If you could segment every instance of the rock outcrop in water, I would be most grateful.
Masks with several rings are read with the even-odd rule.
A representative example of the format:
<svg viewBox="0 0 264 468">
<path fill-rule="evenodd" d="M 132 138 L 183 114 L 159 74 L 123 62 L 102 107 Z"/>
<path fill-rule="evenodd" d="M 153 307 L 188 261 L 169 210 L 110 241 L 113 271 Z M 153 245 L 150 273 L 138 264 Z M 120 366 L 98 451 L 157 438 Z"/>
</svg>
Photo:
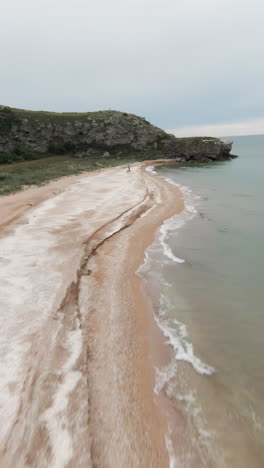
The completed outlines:
<svg viewBox="0 0 264 468">
<path fill-rule="evenodd" d="M 229 159 L 236 156 L 230 154 L 232 143 L 227 143 L 215 138 L 204 138 L 200 137 L 188 138 L 178 138 L 152 125 L 143 118 L 135 115 L 111 110 L 86 113 L 53 113 L 21 110 L 0 106 L 0 153 L 10 153 L 29 152 L 62 154 L 67 153 L 77 157 L 102 156 L 106 157 L 132 153 L 137 153 L 142 157 L 154 159 L 162 157 L 167 158 L 173 158 L 184 161 L 203 161 Z"/>
</svg>

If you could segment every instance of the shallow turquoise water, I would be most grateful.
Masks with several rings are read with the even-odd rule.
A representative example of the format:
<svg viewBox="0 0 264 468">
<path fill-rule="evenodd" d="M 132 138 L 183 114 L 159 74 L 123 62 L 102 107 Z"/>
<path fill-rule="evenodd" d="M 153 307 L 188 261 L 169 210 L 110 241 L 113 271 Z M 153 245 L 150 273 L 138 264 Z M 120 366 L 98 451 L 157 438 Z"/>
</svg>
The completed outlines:
<svg viewBox="0 0 264 468">
<path fill-rule="evenodd" d="M 263 280 L 264 266 L 264 136 L 234 137 L 233 153 L 238 154 L 239 159 L 200 166 L 178 167 L 160 167 L 157 172 L 175 183 L 189 188 L 188 201 L 196 210 L 197 214 L 185 217 L 183 225 L 168 229 L 166 242 L 174 256 L 184 259 L 185 263 L 177 263 L 165 257 L 158 247 L 150 249 L 149 268 L 145 276 L 159 287 L 159 320 L 175 349 L 176 370 L 173 374 L 170 368 L 163 390 L 174 397 L 175 403 L 186 415 L 194 446 L 198 445 L 204 466 L 235 467 L 264 467 L 264 284 Z M 193 466 L 190 456 L 183 466 Z M 207 365 L 215 370 L 206 373 Z"/>
</svg>

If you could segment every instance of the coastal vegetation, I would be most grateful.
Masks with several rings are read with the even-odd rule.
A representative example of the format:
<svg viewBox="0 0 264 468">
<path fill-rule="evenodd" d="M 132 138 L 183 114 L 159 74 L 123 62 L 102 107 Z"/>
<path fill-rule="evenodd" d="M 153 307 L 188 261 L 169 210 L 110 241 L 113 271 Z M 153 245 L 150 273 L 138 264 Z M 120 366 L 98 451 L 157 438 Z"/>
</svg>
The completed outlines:
<svg viewBox="0 0 264 468">
<path fill-rule="evenodd" d="M 187 160 L 193 159 L 197 160 L 206 159 L 226 159 L 230 157 L 231 146 L 216 138 L 205 137 L 183 138 L 178 138 L 151 124 L 143 117 L 132 114 L 110 110 L 82 113 L 57 113 L 42 111 L 30 111 L 0 106 L 0 163 L 34 159 L 51 154 L 70 154 L 78 158 L 87 157 L 99 157 L 106 153 L 110 156 L 116 157 L 124 154 L 139 153 L 149 153 L 151 158 L 170 157 L 181 157 Z"/>
<path fill-rule="evenodd" d="M 138 155 L 131 155 L 129 157 L 109 158 L 85 158 L 81 159 L 75 158 L 69 155 L 50 155 L 41 159 L 21 162 L 13 162 L 13 164 L 4 164 L 0 165 L 0 196 L 10 194 L 34 185 L 40 186 L 50 181 L 64 176 L 81 174 L 81 173 L 124 164 L 132 163 L 138 160 Z"/>
<path fill-rule="evenodd" d="M 149 159 L 169 158 L 184 162 L 205 162 L 231 158 L 230 151 L 233 144 L 227 144 L 216 138 L 204 137 L 178 138 L 151 124 L 143 117 L 128 113 L 109 110 L 95 112 L 77 113 L 62 113 L 25 110 L 0 106 L 0 195 L 8 194 L 30 185 L 40 185 L 52 179 L 95 169 Z"/>
</svg>

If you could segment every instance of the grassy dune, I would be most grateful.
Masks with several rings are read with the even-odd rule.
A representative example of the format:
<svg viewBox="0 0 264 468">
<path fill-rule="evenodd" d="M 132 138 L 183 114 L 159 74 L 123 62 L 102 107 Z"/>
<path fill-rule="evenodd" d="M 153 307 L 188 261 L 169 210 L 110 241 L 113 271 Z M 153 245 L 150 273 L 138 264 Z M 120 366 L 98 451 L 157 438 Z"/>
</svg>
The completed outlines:
<svg viewBox="0 0 264 468">
<path fill-rule="evenodd" d="M 83 172 L 97 170 L 101 168 L 120 165 L 134 162 L 138 157 L 138 155 L 135 156 L 131 155 L 125 157 L 115 158 L 100 158 L 96 157 L 96 159 L 88 158 L 79 159 L 66 155 L 61 155 L 59 156 L 49 156 L 49 157 L 37 160 L 20 162 L 11 164 L 4 164 L 0 165 L 0 195 L 7 195 L 18 191 L 24 189 L 29 186 L 35 185 L 39 186 L 44 184 L 53 179 L 56 179 L 64 176 L 78 174 Z"/>
</svg>

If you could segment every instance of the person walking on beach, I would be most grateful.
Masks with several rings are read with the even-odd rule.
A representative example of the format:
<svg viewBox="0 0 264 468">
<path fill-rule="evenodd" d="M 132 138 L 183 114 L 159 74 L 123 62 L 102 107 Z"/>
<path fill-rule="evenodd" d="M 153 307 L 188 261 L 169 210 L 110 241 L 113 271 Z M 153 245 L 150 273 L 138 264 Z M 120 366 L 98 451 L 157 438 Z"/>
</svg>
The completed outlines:
<svg viewBox="0 0 264 468">
<path fill-rule="evenodd" d="M 131 170 L 129 163 L 127 167 L 127 172 L 130 172 Z"/>
</svg>

